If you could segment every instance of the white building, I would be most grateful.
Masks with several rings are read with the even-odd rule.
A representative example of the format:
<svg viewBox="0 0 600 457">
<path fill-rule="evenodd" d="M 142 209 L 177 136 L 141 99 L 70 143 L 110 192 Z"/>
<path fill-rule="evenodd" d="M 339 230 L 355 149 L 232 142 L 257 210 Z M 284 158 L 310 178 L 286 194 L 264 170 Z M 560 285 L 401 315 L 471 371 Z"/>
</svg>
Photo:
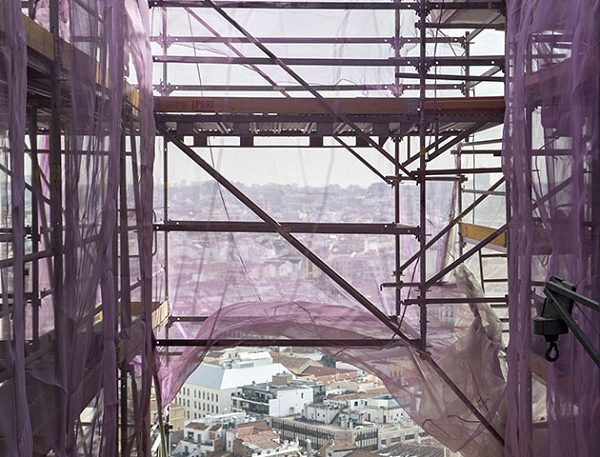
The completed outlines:
<svg viewBox="0 0 600 457">
<path fill-rule="evenodd" d="M 300 413 L 306 405 L 313 402 L 313 387 L 287 387 L 278 390 L 276 397 L 268 401 L 269 407 L 269 416 L 274 417 L 281 417 Z"/>
<path fill-rule="evenodd" d="M 331 424 L 338 416 L 340 412 L 340 408 L 332 405 L 328 405 L 323 403 L 315 404 L 306 405 L 303 412 L 303 417 L 309 420 L 316 421 L 326 424 Z"/>
<path fill-rule="evenodd" d="M 412 424 L 412 422 L 404 409 L 400 407 L 396 400 L 389 395 L 384 395 L 366 399 L 366 404 L 364 408 L 364 417 L 367 421 L 371 421 L 380 424 L 386 424 L 390 423 L 407 425 Z"/>
<path fill-rule="evenodd" d="M 301 414 L 306 405 L 320 401 L 324 398 L 325 386 L 309 381 L 293 380 L 291 374 L 273 376 L 273 382 L 248 385 L 241 388 L 239 393 L 233 396 L 233 404 L 234 408 L 242 409 L 251 415 L 262 417 L 264 416 L 279 417 Z"/>
<path fill-rule="evenodd" d="M 201 364 L 189 377 L 176 397 L 175 404 L 183 406 L 185 410 L 185 416 L 188 421 L 232 412 L 232 394 L 238 391 L 240 387 L 256 383 L 263 383 L 271 380 L 273 376 L 279 373 L 290 373 L 285 367 L 278 363 L 264 364 L 262 359 L 257 365 L 251 360 L 239 360 L 235 363 L 227 363 L 220 365 Z"/>
</svg>

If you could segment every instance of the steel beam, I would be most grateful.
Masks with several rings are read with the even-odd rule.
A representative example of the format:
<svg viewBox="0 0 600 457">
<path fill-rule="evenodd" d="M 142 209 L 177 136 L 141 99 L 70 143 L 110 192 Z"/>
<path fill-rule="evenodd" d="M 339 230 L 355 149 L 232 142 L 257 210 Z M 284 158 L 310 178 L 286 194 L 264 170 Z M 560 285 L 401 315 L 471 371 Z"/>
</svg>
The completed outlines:
<svg viewBox="0 0 600 457">
<path fill-rule="evenodd" d="M 418 126 L 419 140 L 419 153 L 415 156 L 419 161 L 418 179 L 419 191 L 419 227 L 420 231 L 418 239 L 420 248 L 419 253 L 419 313 L 420 343 L 425 351 L 427 347 L 427 309 L 425 301 L 427 294 L 426 280 L 427 268 L 426 263 L 427 259 L 426 252 L 427 201 L 426 197 L 427 193 L 426 182 L 427 178 L 426 135 L 427 124 L 426 115 L 426 92 L 425 87 L 428 70 L 428 66 L 425 62 L 427 53 L 427 49 L 425 40 L 426 36 L 426 30 L 423 24 L 428 14 L 427 4 L 427 0 L 420 0 L 419 4 L 418 15 L 420 19 L 419 32 L 420 43 L 419 44 L 419 63 L 417 67 L 419 74 L 419 84 L 421 85 L 419 95 L 419 113 L 420 117 Z"/>
<path fill-rule="evenodd" d="M 502 167 L 483 167 L 481 168 L 465 168 L 443 169 L 428 169 L 426 174 L 430 176 L 435 175 L 450 175 L 454 174 L 458 175 L 469 174 L 483 174 L 498 173 L 502 173 Z"/>
<path fill-rule="evenodd" d="M 465 22 L 467 23 L 444 22 L 434 23 L 430 22 L 426 22 L 425 25 L 426 28 L 440 29 L 458 29 L 462 30 L 466 29 L 468 30 L 475 29 L 479 30 L 482 29 L 486 29 L 497 30 L 501 31 L 505 29 L 505 25 L 502 23 L 495 24 L 491 23 L 487 24 L 477 23 L 473 23 Z"/>
<path fill-rule="evenodd" d="M 154 343 L 156 347 L 232 347 L 236 346 L 241 347 L 333 347 L 337 348 L 354 347 L 381 348 L 399 344 L 392 339 L 374 339 L 370 338 L 358 339 L 283 339 L 280 338 L 274 339 L 245 338 L 243 339 L 223 339 L 219 338 L 214 340 L 208 339 L 156 339 Z"/>
<path fill-rule="evenodd" d="M 276 92 L 307 92 L 307 89 L 299 85 L 220 85 L 168 84 L 167 89 L 169 93 L 176 91 L 186 91 L 190 92 L 194 91 L 205 92 L 267 92 L 271 93 Z M 342 84 L 338 85 L 311 85 L 317 91 L 344 92 L 387 91 L 391 91 L 395 86 L 386 84 Z M 461 90 L 465 84 L 427 84 L 427 90 Z M 403 91 L 412 90 L 419 90 L 420 86 L 417 84 L 402 84 Z M 153 86 L 155 90 L 159 90 L 164 86 L 157 84 Z"/>
<path fill-rule="evenodd" d="M 348 67 L 381 67 L 412 66 L 417 67 L 423 63 L 429 67 L 445 67 L 480 66 L 487 67 L 504 65 L 504 56 L 480 56 L 470 57 L 450 56 L 428 57 L 405 57 L 381 59 L 363 58 L 301 58 L 288 57 L 284 58 L 262 57 L 193 56 L 183 55 L 155 55 L 152 61 L 156 63 L 204 64 L 278 66 L 282 63 L 287 66 Z"/>
<path fill-rule="evenodd" d="M 380 2 L 363 2 L 359 1 L 351 2 L 313 1 L 297 2 L 275 1 L 219 1 L 209 2 L 202 0 L 148 0 L 149 7 L 159 7 L 168 8 L 179 7 L 202 8 L 211 8 L 213 3 L 221 8 L 236 9 L 264 9 L 287 10 L 417 10 L 419 5 L 418 1 L 396 3 Z M 504 8 L 504 2 L 500 1 L 470 2 L 449 4 L 443 1 L 427 1 L 428 10 L 499 10 Z"/>
<path fill-rule="evenodd" d="M 507 304 L 507 297 L 468 297 L 458 298 L 454 297 L 440 298 L 432 298 L 430 297 L 425 300 L 426 305 L 451 304 L 477 304 L 484 303 Z M 420 301 L 417 297 L 417 299 L 406 299 L 402 302 L 407 305 L 416 305 L 420 303 Z"/>
<path fill-rule="evenodd" d="M 263 44 L 337 44 L 394 44 L 394 38 L 381 36 L 382 37 L 256 37 Z M 245 37 L 233 36 L 168 36 L 166 41 L 171 44 L 178 43 L 200 43 L 204 44 L 208 43 L 231 44 L 237 43 L 239 44 L 250 43 L 249 39 Z M 463 37 L 455 37 L 441 36 L 439 37 L 429 37 L 426 42 L 430 43 L 446 44 L 459 43 L 463 42 Z M 400 44 L 417 42 L 414 37 L 399 37 L 396 41 Z M 149 39 L 153 42 L 162 43 L 162 36 L 154 36 Z"/>
<path fill-rule="evenodd" d="M 294 222 L 280 222 L 281 229 L 291 233 L 347 234 L 397 235 L 414 235 L 418 234 L 418 228 L 394 223 L 316 223 Z M 170 220 L 163 223 L 154 224 L 154 231 L 175 232 L 226 232 L 249 233 L 274 233 L 278 232 L 269 223 L 263 222 L 229 221 L 176 221 Z"/>
</svg>

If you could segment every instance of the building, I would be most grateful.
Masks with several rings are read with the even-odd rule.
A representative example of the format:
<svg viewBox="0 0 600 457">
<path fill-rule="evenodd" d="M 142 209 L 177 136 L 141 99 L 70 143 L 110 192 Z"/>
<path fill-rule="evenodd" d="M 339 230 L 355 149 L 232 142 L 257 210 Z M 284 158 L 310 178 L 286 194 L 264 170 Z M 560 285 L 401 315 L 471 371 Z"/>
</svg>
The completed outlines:
<svg viewBox="0 0 600 457">
<path fill-rule="evenodd" d="M 276 363 L 264 363 L 264 358 L 257 364 L 251 360 L 237 360 L 230 360 L 220 365 L 201 364 L 189 377 L 175 399 L 175 404 L 184 407 L 186 419 L 195 420 L 204 418 L 208 416 L 225 414 L 233 411 L 232 394 L 236 393 L 243 386 L 255 383 L 263 383 L 271 380 L 273 376 L 279 373 L 289 373 L 283 365 Z"/>
<path fill-rule="evenodd" d="M 359 374 L 357 370 L 347 369 L 341 369 L 329 367 L 309 366 L 301 373 L 302 378 L 310 379 L 316 382 L 324 384 L 328 386 L 338 383 L 346 382 L 355 380 Z"/>
<path fill-rule="evenodd" d="M 387 394 L 365 399 L 367 400 L 364 409 L 365 419 L 379 424 L 396 423 L 406 424 L 408 422 L 412 423 L 406 412 L 391 395 Z"/>
<path fill-rule="evenodd" d="M 300 355 L 291 354 L 282 352 L 270 352 L 274 363 L 280 363 L 290 370 L 290 371 L 296 375 L 303 375 L 304 371 L 310 367 L 320 367 L 323 365 L 321 363 L 312 359 L 308 357 L 304 357 Z"/>
<path fill-rule="evenodd" d="M 317 403 L 304 406 L 303 417 L 305 419 L 318 422 L 321 422 L 325 424 L 330 424 L 334 422 L 341 412 L 341 408 L 333 405 L 321 403 Z"/>
<path fill-rule="evenodd" d="M 355 392 L 328 395 L 324 401 L 327 404 L 341 408 L 360 409 L 367 408 L 368 400 L 372 398 L 387 394 L 388 393 L 386 388 L 380 387 L 382 388 L 372 388 Z"/>
<path fill-rule="evenodd" d="M 242 409 L 251 415 L 278 417 L 300 414 L 306 405 L 324 400 L 325 394 L 325 388 L 322 384 L 318 384 L 308 381 L 294 380 L 290 374 L 274 375 L 271 382 L 243 386 L 238 394 L 233 395 L 233 408 Z"/>
<path fill-rule="evenodd" d="M 183 436 L 172 453 L 173 456 L 204 457 L 218 450 L 224 449 L 224 427 L 219 424 L 212 425 L 194 421 L 188 423 L 184 428 Z"/>
<path fill-rule="evenodd" d="M 345 428 L 338 425 L 328 424 L 292 417 L 274 417 L 270 419 L 273 429 L 278 432 L 280 437 L 287 440 L 298 440 L 302 445 L 309 439 L 316 450 L 331 443 L 335 443 L 341 445 L 351 445 L 361 449 L 374 450 L 378 449 L 378 427 L 374 424 L 366 424 L 350 428 Z"/>
<path fill-rule="evenodd" d="M 300 448 L 297 440 L 281 440 L 279 436 L 271 427 L 267 421 L 257 421 L 248 423 L 227 431 L 225 435 L 225 451 L 236 457 L 298 457 L 300 453 Z"/>
</svg>

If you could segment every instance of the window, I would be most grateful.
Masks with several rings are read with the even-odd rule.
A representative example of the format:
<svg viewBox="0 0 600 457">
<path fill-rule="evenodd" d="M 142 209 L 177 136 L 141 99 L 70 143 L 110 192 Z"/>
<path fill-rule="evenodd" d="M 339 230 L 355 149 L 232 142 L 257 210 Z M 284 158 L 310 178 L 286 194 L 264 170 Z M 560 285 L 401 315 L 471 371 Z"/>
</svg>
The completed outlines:
<svg viewBox="0 0 600 457">
<path fill-rule="evenodd" d="M 219 397 L 218 394 L 215 394 L 215 400 L 218 401 L 219 401 Z"/>
<path fill-rule="evenodd" d="M 202 395 L 202 399 L 207 399 L 205 397 L 205 393 L 203 390 Z"/>
<path fill-rule="evenodd" d="M 214 412 L 219 413 L 219 408 L 217 404 L 216 409 L 216 411 Z"/>
</svg>

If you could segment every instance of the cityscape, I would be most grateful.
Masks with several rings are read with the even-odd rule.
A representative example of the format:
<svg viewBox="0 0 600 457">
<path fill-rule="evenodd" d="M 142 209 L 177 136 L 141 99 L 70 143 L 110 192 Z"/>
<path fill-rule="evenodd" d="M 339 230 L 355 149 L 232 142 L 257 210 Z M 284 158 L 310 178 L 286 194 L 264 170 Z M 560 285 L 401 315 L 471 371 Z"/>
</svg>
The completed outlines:
<svg viewBox="0 0 600 457">
<path fill-rule="evenodd" d="M 168 234 L 169 276 L 169 302 L 183 315 L 205 315 L 223 305 L 248 301 L 290 301 L 299 300 L 340 303 L 347 299 L 340 295 L 339 289 L 310 262 L 275 233 L 175 232 Z M 279 222 L 301 222 L 305 221 L 394 224 L 392 189 L 384 184 L 374 184 L 368 187 L 334 185 L 320 188 L 270 184 L 239 187 Z M 294 235 L 372 301 L 387 311 L 394 312 L 395 293 L 393 288 L 380 288 L 381 284 L 392 281 L 394 268 L 394 235 L 298 233 Z M 183 183 L 169 188 L 169 206 L 168 221 L 258 221 L 257 217 L 214 182 Z M 452 201 L 453 184 L 445 182 L 432 183 L 428 196 L 434 204 L 428 222 L 432 233 L 439 231 L 448 220 Z M 400 225 L 417 226 L 418 187 L 403 185 L 401 195 L 402 214 Z M 427 263 L 431 274 L 437 269 L 447 253 L 447 245 L 445 237 L 428 250 Z M 415 236 L 408 234 L 400 237 L 402 262 L 418 250 L 418 242 Z M 163 260 L 160 245 L 156 259 L 159 266 Z M 155 201 L 156 211 L 160 213 L 162 202 Z M 403 291 L 404 297 L 411 292 L 407 286 Z M 413 264 L 407 275 L 412 273 Z"/>
<path fill-rule="evenodd" d="M 279 348 L 254 350 L 240 349 L 210 352 L 183 385 L 169 409 L 170 451 L 172 457 L 408 457 L 441 457 L 454 455 L 414 423 L 377 377 L 315 351 Z M 173 232 L 169 234 L 169 264 L 170 302 L 177 315 L 208 315 L 220 306 L 247 301 L 304 300 L 341 304 L 347 299 L 322 273 L 274 233 L 201 233 Z M 270 184 L 239 187 L 279 221 L 364 222 L 390 223 L 394 219 L 391 188 L 383 184 L 343 187 L 335 185 L 321 188 Z M 382 309 L 393 310 L 394 289 L 381 289 L 381 283 L 391 280 L 394 267 L 394 237 L 389 235 L 297 234 L 299 238 Z M 233 197 L 212 182 L 178 183 L 169 190 L 170 211 L 168 221 L 258 221 L 256 217 Z M 430 197 L 437 209 L 428 220 L 434 232 L 447 220 L 452 201 L 452 184 L 432 183 Z M 401 190 L 403 217 L 418 214 L 418 188 L 406 186 Z M 454 312 L 451 306 L 431 306 L 431 320 L 452 325 Z M 419 247 L 415 236 L 406 236 L 402 238 L 404 256 L 408 258 Z M 439 249 L 429 251 L 429 268 L 433 269 L 443 253 L 445 243 L 439 243 Z M 416 225 L 418 221 L 406 219 L 401 224 Z"/>
<path fill-rule="evenodd" d="M 209 352 L 203 362 L 185 382 L 169 409 L 170 440 L 170 457 L 177 457 L 423 457 L 443 457 L 455 455 L 432 438 L 411 420 L 404 409 L 390 394 L 378 378 L 346 363 L 337 362 L 329 356 L 305 348 L 300 352 L 294 352 L 290 348 L 268 349 L 237 348 Z"/>
</svg>

